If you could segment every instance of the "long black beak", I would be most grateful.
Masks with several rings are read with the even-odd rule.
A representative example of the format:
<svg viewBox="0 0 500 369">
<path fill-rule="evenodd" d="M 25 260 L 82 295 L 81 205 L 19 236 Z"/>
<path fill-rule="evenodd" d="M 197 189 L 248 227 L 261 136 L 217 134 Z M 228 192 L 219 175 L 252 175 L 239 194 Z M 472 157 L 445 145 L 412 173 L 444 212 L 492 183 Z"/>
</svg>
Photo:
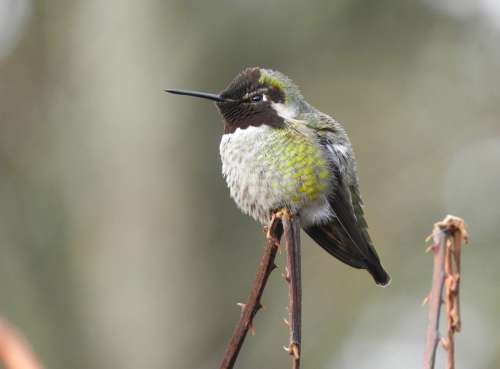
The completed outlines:
<svg viewBox="0 0 500 369">
<path fill-rule="evenodd" d="M 169 93 L 175 94 L 182 95 L 197 97 L 207 99 L 218 102 L 222 102 L 229 101 L 216 94 L 214 94 L 202 92 L 183 90 L 173 89 L 166 89 L 165 91 Z"/>
</svg>

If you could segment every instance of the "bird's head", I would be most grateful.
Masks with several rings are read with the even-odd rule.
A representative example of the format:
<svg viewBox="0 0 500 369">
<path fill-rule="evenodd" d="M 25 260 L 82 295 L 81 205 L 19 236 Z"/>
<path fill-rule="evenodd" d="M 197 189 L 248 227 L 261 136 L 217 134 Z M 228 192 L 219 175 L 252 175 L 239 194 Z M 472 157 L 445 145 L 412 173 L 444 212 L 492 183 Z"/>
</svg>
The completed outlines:
<svg viewBox="0 0 500 369">
<path fill-rule="evenodd" d="M 254 67 L 244 70 L 234 78 L 228 86 L 220 94 L 212 94 L 180 90 L 167 90 L 167 92 L 204 98 L 215 101 L 217 106 L 225 121 L 224 133 L 232 133 L 238 128 L 244 129 L 253 126 L 267 125 L 276 128 L 283 128 L 287 119 L 295 119 L 306 105 L 298 87 L 287 77 L 280 72 L 262 68 Z"/>
</svg>

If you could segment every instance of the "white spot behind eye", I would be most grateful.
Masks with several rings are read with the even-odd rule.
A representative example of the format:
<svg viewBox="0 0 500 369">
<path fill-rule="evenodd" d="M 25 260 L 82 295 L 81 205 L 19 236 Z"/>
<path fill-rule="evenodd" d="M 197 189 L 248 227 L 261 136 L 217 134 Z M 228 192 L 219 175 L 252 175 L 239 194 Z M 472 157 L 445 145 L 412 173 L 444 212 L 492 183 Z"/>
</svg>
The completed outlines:
<svg viewBox="0 0 500 369">
<path fill-rule="evenodd" d="M 268 98 L 266 94 L 263 94 L 263 98 L 261 99 L 265 102 L 268 101 Z"/>
<path fill-rule="evenodd" d="M 275 103 L 271 102 L 271 104 L 272 108 L 276 111 L 279 116 L 286 119 L 294 119 L 296 116 L 296 110 L 293 106 L 289 105 L 286 105 L 282 103 Z"/>
</svg>

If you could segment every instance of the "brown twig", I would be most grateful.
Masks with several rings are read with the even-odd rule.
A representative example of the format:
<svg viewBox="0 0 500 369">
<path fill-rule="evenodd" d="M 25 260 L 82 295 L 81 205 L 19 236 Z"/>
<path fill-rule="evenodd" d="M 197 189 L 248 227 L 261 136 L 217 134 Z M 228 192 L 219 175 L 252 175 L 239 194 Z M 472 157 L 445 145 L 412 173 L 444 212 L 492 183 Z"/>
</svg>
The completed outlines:
<svg viewBox="0 0 500 369">
<path fill-rule="evenodd" d="M 300 221 L 298 216 L 293 216 L 287 211 L 283 211 L 282 215 L 282 219 L 285 238 L 285 243 L 287 258 L 285 277 L 288 284 L 288 323 L 290 334 L 289 346 L 286 349 L 292 357 L 292 369 L 299 369 L 300 365 L 301 341 L 301 268 L 300 241 Z"/>
<path fill-rule="evenodd" d="M 6 321 L 0 319 L 0 362 L 4 365 L 6 369 L 42 369 L 42 366 L 37 359 L 30 348 L 28 343 L 20 333 Z"/>
<path fill-rule="evenodd" d="M 247 301 L 245 304 L 239 304 L 242 308 L 241 316 L 231 339 L 219 369 L 228 369 L 233 368 L 238 355 L 249 329 L 252 329 L 253 320 L 257 312 L 262 308 L 261 299 L 266 283 L 270 274 L 276 267 L 274 261 L 279 246 L 282 233 L 282 224 L 279 216 L 276 212 L 272 217 L 272 219 L 267 231 L 267 242 L 253 286 Z"/>
<path fill-rule="evenodd" d="M 424 358 L 424 369 L 430 369 L 434 368 L 435 358 L 438 343 L 440 338 L 439 333 L 439 326 L 440 310 L 442 298 L 442 294 L 444 283 L 444 253 L 446 236 L 441 232 L 433 235 L 434 244 L 429 249 L 434 255 L 433 279 L 431 291 L 428 297 L 424 302 L 429 302 L 429 322 L 427 332 L 427 337 L 426 348 Z"/>
<path fill-rule="evenodd" d="M 460 331 L 461 325 L 459 306 L 460 257 L 462 241 L 468 242 L 468 236 L 463 219 L 448 215 L 444 220 L 435 224 L 431 237 L 434 243 L 427 249 L 433 252 L 434 257 L 433 280 L 431 292 L 424 302 L 429 302 L 429 323 L 427 333 L 427 340 L 424 358 L 424 369 L 434 369 L 437 346 L 440 341 L 448 354 L 448 369 L 454 369 L 454 333 Z M 441 337 L 439 333 L 439 325 L 440 309 L 443 302 L 443 289 L 448 325 L 447 338 Z"/>
</svg>

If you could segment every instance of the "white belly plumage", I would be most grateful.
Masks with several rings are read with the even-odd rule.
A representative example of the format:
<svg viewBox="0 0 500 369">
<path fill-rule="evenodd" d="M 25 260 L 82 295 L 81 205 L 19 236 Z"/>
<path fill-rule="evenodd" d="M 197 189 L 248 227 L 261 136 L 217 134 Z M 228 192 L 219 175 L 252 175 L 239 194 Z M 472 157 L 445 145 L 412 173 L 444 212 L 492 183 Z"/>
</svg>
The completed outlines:
<svg viewBox="0 0 500 369">
<path fill-rule="evenodd" d="M 223 135 L 220 145 L 220 152 L 222 163 L 222 171 L 230 191 L 231 196 L 242 211 L 265 225 L 269 220 L 271 211 L 286 206 L 295 214 L 300 214 L 302 226 L 327 222 L 333 215 L 327 199 L 327 195 L 331 190 L 332 182 L 321 149 L 314 147 L 304 137 L 279 131 L 268 126 L 264 125 L 257 127 L 250 127 L 246 129 L 237 129 L 234 133 Z"/>
</svg>

